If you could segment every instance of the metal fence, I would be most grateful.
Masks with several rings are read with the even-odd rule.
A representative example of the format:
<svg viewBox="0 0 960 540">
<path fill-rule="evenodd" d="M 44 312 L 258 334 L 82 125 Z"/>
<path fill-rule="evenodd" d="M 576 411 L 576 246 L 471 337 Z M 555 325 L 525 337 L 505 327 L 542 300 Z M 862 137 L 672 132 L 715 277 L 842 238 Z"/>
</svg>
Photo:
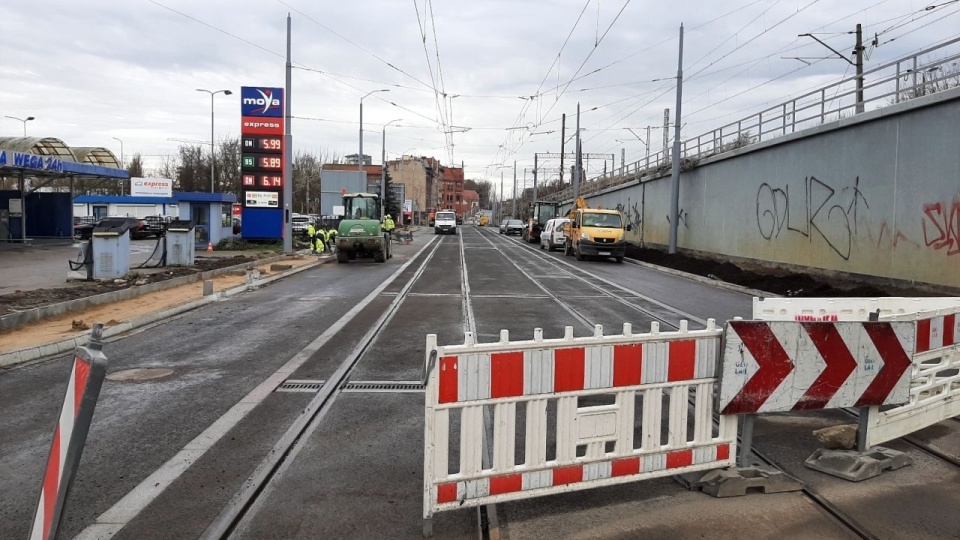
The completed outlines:
<svg viewBox="0 0 960 540">
<path fill-rule="evenodd" d="M 681 142 L 682 166 L 694 166 L 702 159 L 787 135 L 791 133 L 849 117 L 869 109 L 874 110 L 933 93 L 960 86 L 960 69 L 956 66 L 960 55 L 960 38 L 955 38 L 864 72 L 862 76 L 863 102 L 856 101 L 858 76 L 852 76 L 819 88 Z M 587 195 L 624 183 L 666 173 L 671 167 L 670 149 L 654 154 L 605 174 L 581 183 L 580 194 Z M 572 186 L 565 186 L 546 197 L 553 200 L 570 200 L 573 196 Z"/>
</svg>

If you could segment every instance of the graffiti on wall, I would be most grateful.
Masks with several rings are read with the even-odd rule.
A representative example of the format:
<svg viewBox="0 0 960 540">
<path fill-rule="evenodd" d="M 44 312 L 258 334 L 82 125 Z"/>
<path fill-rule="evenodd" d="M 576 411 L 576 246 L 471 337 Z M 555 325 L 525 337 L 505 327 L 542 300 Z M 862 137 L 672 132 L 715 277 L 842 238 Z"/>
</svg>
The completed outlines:
<svg viewBox="0 0 960 540">
<path fill-rule="evenodd" d="M 855 179 L 854 184 L 837 190 L 826 182 L 813 176 L 807 176 L 801 187 L 791 192 L 791 186 L 775 187 L 766 182 L 761 184 L 756 194 L 756 218 L 760 235 L 769 241 L 793 233 L 807 237 L 812 243 L 814 237 L 821 238 L 833 252 L 845 260 L 849 260 L 854 237 L 857 236 L 861 214 L 870 207 L 859 186 L 859 176 Z"/>
<path fill-rule="evenodd" d="M 921 226 L 925 245 L 937 251 L 943 251 L 949 256 L 960 254 L 960 200 L 955 199 L 952 204 L 948 205 L 940 202 L 924 205 Z"/>
<path fill-rule="evenodd" d="M 632 225 L 633 230 L 638 231 L 642 230 L 642 211 L 640 208 L 640 203 L 631 201 L 630 196 L 627 199 L 627 204 L 619 203 L 616 206 L 616 210 L 623 214 L 627 224 Z"/>
</svg>

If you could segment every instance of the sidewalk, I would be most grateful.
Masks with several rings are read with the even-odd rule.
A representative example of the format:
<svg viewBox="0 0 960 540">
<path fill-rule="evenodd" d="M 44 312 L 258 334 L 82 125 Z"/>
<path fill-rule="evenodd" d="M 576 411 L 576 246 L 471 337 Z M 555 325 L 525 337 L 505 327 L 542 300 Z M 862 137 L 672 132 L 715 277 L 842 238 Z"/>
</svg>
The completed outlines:
<svg viewBox="0 0 960 540">
<path fill-rule="evenodd" d="M 147 293 L 130 299 L 88 308 L 81 311 L 42 320 L 0 334 L 0 368 L 64 352 L 87 341 L 90 327 L 97 322 L 104 323 L 106 337 L 117 335 L 209 303 L 320 265 L 333 259 L 333 256 L 314 257 L 310 255 L 257 266 L 260 278 L 247 283 L 248 271 L 238 270 L 212 279 L 214 294 L 203 297 L 203 282 L 195 282 L 155 292 Z M 290 265 L 290 269 L 274 272 L 269 269 L 274 264 Z"/>
</svg>

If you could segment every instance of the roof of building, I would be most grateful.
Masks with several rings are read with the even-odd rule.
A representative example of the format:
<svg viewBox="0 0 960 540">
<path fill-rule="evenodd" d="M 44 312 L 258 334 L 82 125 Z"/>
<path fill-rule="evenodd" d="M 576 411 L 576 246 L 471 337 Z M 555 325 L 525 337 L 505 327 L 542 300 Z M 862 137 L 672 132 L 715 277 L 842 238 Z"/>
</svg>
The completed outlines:
<svg viewBox="0 0 960 540">
<path fill-rule="evenodd" d="M 465 201 L 479 201 L 479 194 L 474 190 L 464 189 L 462 193 L 462 199 Z"/>
<path fill-rule="evenodd" d="M 175 192 L 172 197 L 121 196 L 109 195 L 85 195 L 76 197 L 73 202 L 81 204 L 97 203 L 108 204 L 114 203 L 119 204 L 173 204 L 181 202 L 190 202 L 231 203 L 236 202 L 237 198 L 235 194 L 227 193 L 183 192 Z"/>
<path fill-rule="evenodd" d="M 357 171 L 359 167 L 355 164 L 347 164 L 338 163 L 334 164 L 322 164 L 322 170 L 341 171 Z M 381 165 L 363 165 L 363 171 L 370 175 L 376 175 L 378 176 L 382 174 Z"/>
<path fill-rule="evenodd" d="M 129 178 L 129 174 L 124 170 L 114 154 L 108 149 L 101 147 L 69 147 L 62 140 L 52 137 L 0 137 L 0 149 L 5 154 L 0 162 L 0 168 L 13 170 L 28 171 L 31 176 L 41 176 L 51 178 L 70 176 L 98 177 L 124 179 Z"/>
</svg>

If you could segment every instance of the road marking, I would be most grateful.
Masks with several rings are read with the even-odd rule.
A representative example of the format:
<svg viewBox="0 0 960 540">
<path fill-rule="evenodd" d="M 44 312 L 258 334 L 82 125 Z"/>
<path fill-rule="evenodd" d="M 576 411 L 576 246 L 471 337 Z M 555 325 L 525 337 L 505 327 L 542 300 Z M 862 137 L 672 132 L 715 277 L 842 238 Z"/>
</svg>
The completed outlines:
<svg viewBox="0 0 960 540">
<path fill-rule="evenodd" d="M 241 531 L 246 528 L 275 488 L 272 480 L 283 476 L 296 459 L 315 432 L 343 389 L 343 384 L 368 350 L 374 346 L 384 330 L 398 312 L 400 306 L 409 292 L 422 275 L 443 241 L 438 241 L 436 247 L 430 252 L 411 278 L 402 288 L 398 295 L 369 328 L 364 336 L 293 422 L 270 451 L 261 461 L 218 515 L 201 535 L 202 540 L 226 538 L 234 531 Z"/>
<path fill-rule="evenodd" d="M 520 246 L 527 249 L 541 260 L 549 262 L 557 266 L 562 265 L 582 273 L 596 280 L 665 309 L 690 320 L 697 322 L 705 326 L 706 320 L 644 295 L 639 292 L 623 286 L 585 270 L 582 268 L 562 260 L 558 257 L 549 257 L 539 253 L 531 247 L 524 245 L 517 241 Z M 604 290 L 591 283 L 584 278 L 579 276 L 574 276 L 579 279 L 602 291 Z M 643 309 L 637 306 L 626 303 L 623 305 L 629 305 L 636 309 L 643 311 Z M 609 293 L 610 298 L 618 299 L 619 298 Z M 656 318 L 660 318 L 648 312 L 644 312 Z"/>
<path fill-rule="evenodd" d="M 419 251 L 382 283 L 336 322 L 276 371 L 258 385 L 159 468 L 98 517 L 75 538 L 79 540 L 105 540 L 113 537 L 162 493 L 194 463 L 266 398 L 296 370 L 343 328 L 348 324 L 429 247 L 437 238 L 431 238 Z"/>
<path fill-rule="evenodd" d="M 551 298 L 555 300 L 558 304 L 572 316 L 590 330 L 594 331 L 594 324 L 572 308 L 569 304 L 565 302 L 558 296 L 545 287 L 522 268 L 509 256 L 488 238 L 481 233 L 480 236 L 487 240 L 503 257 L 534 284 Z"/>
</svg>

